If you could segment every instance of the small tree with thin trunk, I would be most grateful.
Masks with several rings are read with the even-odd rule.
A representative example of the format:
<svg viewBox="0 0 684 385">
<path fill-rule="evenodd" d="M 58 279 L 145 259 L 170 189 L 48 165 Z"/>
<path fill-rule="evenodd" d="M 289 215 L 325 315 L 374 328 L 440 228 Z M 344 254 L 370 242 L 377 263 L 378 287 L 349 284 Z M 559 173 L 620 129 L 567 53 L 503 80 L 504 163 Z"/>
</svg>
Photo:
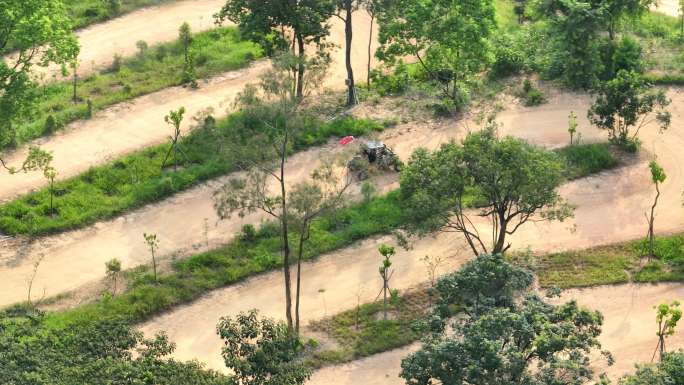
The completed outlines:
<svg viewBox="0 0 684 385">
<path fill-rule="evenodd" d="M 337 6 L 338 10 L 334 15 L 344 22 L 345 28 L 345 62 L 347 74 L 346 84 L 347 86 L 347 106 L 352 106 L 357 104 L 358 99 L 356 93 L 355 82 L 351 56 L 352 52 L 353 30 L 353 12 L 359 8 L 359 0 L 337 0 L 338 2 Z"/>
<path fill-rule="evenodd" d="M 46 178 L 49 183 L 49 188 L 48 188 L 50 196 L 50 214 L 55 216 L 54 198 L 55 192 L 54 183 L 56 178 L 58 174 L 55 168 L 51 165 L 47 165 L 43 170 L 44 177 Z"/>
<path fill-rule="evenodd" d="M 420 260 L 425 264 L 430 285 L 428 292 L 429 301 L 431 307 L 432 304 L 437 274 L 437 270 L 444 261 L 441 256 L 431 256 L 427 255 Z"/>
<path fill-rule="evenodd" d="M 394 272 L 391 268 L 392 264 L 391 257 L 395 255 L 395 251 L 394 247 L 383 244 L 377 249 L 383 258 L 382 263 L 379 269 L 380 274 L 382 279 L 383 285 L 381 292 L 383 296 L 383 319 L 387 321 L 387 306 L 388 294 L 390 294 L 390 286 L 389 284 Z"/>
<path fill-rule="evenodd" d="M 294 86 L 297 76 L 291 73 L 287 58 L 282 61 L 275 59 L 273 69 L 265 73 L 261 78 L 260 89 L 252 85 L 247 86 L 238 96 L 235 104 L 242 112 L 242 119 L 236 120 L 237 130 L 241 134 L 229 142 L 230 150 L 238 161 L 239 166 L 246 171 L 244 178 L 232 179 L 214 194 L 214 206 L 221 219 L 229 218 L 236 212 L 241 218 L 250 213 L 260 211 L 275 219 L 280 226 L 281 244 L 283 263 L 287 325 L 290 332 L 295 333 L 295 326 L 292 305 L 291 259 L 292 249 L 290 245 L 291 226 L 290 191 L 286 172 L 288 156 L 292 153 L 294 141 L 308 116 L 300 110 L 301 101 Z M 255 149 L 254 141 L 261 143 L 259 148 Z M 278 189 L 269 188 L 270 183 L 274 183 Z"/>
<path fill-rule="evenodd" d="M 570 136 L 570 145 L 572 146 L 574 143 L 574 137 L 577 131 L 578 126 L 577 119 L 577 115 L 572 110 L 569 116 L 569 121 L 568 132 Z"/>
<path fill-rule="evenodd" d="M 156 234 L 152 234 L 144 233 L 143 235 L 146 244 L 149 248 L 153 264 L 153 271 L 154 283 L 158 282 L 157 271 L 156 252 L 159 247 L 159 242 Z"/>
<path fill-rule="evenodd" d="M 682 317 L 682 310 L 679 308 L 680 304 L 678 301 L 673 301 L 671 304 L 663 303 L 654 308 L 657 310 L 656 320 L 658 327 L 657 333 L 658 338 L 658 342 L 653 355 L 652 361 L 654 360 L 657 353 L 659 353 L 659 357 L 661 362 L 666 351 L 665 346 L 665 339 L 674 334 L 677 324 Z"/>
<path fill-rule="evenodd" d="M 333 163 L 327 161 L 311 174 L 311 180 L 294 185 L 290 193 L 290 212 L 289 219 L 297 236 L 297 261 L 295 307 L 295 331 L 298 335 L 300 328 L 300 314 L 301 266 L 307 244 L 311 235 L 311 227 L 315 219 L 323 215 L 333 215 L 336 210 L 341 207 L 347 198 L 345 194 L 352 181 L 348 173 L 346 173 L 344 179 L 339 178 Z"/>
<path fill-rule="evenodd" d="M 121 261 L 115 258 L 114 258 L 109 261 L 105 263 L 106 270 L 106 274 L 107 278 L 111 281 L 111 288 L 112 286 L 111 292 L 112 296 L 115 296 L 117 292 L 117 285 L 119 277 L 121 273 L 122 266 L 121 265 Z"/>
<path fill-rule="evenodd" d="M 174 172 L 177 171 L 177 161 L 179 149 L 179 141 L 181 138 L 181 126 L 183 118 L 185 112 L 185 108 L 181 107 L 176 111 L 171 111 L 164 119 L 166 123 L 172 126 L 174 130 L 173 135 L 169 137 L 171 144 L 166 154 L 161 166 L 162 170 L 166 166 L 166 162 L 173 151 Z"/>
<path fill-rule="evenodd" d="M 34 310 L 44 300 L 45 296 L 45 289 L 43 290 L 43 294 L 40 300 L 34 302 L 32 295 L 32 291 L 35 279 L 37 275 L 40 266 L 46 255 L 41 254 L 38 259 L 34 264 L 31 274 L 28 279 L 27 284 L 28 284 L 27 297 L 27 304 L 30 309 Z"/>
<path fill-rule="evenodd" d="M 649 163 L 651 178 L 655 186 L 656 194 L 653 204 L 650 210 L 650 214 L 646 215 L 648 226 L 648 231 L 647 236 L 649 252 L 649 259 L 655 256 L 655 237 L 654 228 L 655 210 L 661 193 L 660 190 L 660 185 L 666 180 L 666 175 L 662 167 L 654 160 Z"/>
<path fill-rule="evenodd" d="M 79 65 L 78 58 L 75 58 L 70 64 L 70 65 L 72 72 L 72 100 L 75 104 L 79 101 L 77 93 L 78 81 L 78 69 Z"/>
</svg>

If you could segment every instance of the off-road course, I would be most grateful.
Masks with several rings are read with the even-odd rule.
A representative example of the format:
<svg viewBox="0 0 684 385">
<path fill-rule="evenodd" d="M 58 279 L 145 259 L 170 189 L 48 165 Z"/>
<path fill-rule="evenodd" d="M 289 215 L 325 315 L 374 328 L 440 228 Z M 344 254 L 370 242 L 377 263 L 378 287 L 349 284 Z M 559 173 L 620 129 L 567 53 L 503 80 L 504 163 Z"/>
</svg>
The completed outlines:
<svg viewBox="0 0 684 385">
<path fill-rule="evenodd" d="M 150 262 L 142 233 L 156 233 L 160 242 L 159 253 L 163 259 L 180 258 L 230 242 L 245 223 L 257 224 L 270 218 L 259 212 L 242 218 L 218 219 L 213 206 L 213 193 L 231 178 L 240 177 L 237 172 L 199 185 L 162 201 L 84 228 L 32 240 L 0 237 L 0 307 L 25 300 L 27 281 L 37 260 L 43 258 L 33 283 L 33 290 L 51 296 L 72 291 L 105 277 L 104 263 L 116 256 L 127 269 Z M 642 152 L 625 158 L 621 167 L 564 184 L 559 191 L 576 208 L 574 217 L 561 223 L 537 222 L 525 224 L 510 240 L 516 250 L 529 250 L 540 253 L 605 245 L 644 237 L 647 227 L 644 215 L 655 196 L 647 163 L 656 155 L 667 174 L 657 212 L 656 233 L 665 234 L 684 231 L 682 192 L 684 183 L 684 88 L 668 88 L 672 127 L 661 134 L 653 124 L 641 130 Z M 169 110 L 184 106 L 190 117 L 210 107 L 218 118 L 230 112 L 232 99 L 249 83 L 253 83 L 270 67 L 265 59 L 239 71 L 232 71 L 201 82 L 198 90 L 176 87 L 149 94 L 99 112 L 90 120 L 74 122 L 57 134 L 36 140 L 5 156 L 9 164 L 21 163 L 29 145 L 37 145 L 53 153 L 60 179 L 67 178 L 128 153 L 166 141 L 172 129 L 162 120 Z M 173 356 L 186 360 L 196 359 L 207 364 L 208 369 L 226 370 L 220 354 L 221 342 L 214 332 L 218 319 L 257 307 L 263 315 L 281 319 L 284 309 L 282 272 L 278 270 L 252 277 L 239 284 L 214 291 L 193 302 L 156 317 L 138 327 L 148 336 L 163 330 L 178 347 Z M 605 372 L 613 379 L 632 371 L 635 363 L 650 361 L 656 342 L 653 306 L 665 301 L 684 299 L 684 284 L 636 285 L 629 284 L 564 291 L 561 300 L 573 300 L 603 313 L 605 320 L 601 341 L 617 360 L 610 368 L 597 359 L 596 372 Z M 144 9 L 77 32 L 81 46 L 81 74 L 109 66 L 114 54 L 133 55 L 138 39 L 151 45 L 176 39 L 180 23 L 188 21 L 195 33 L 214 27 L 212 16 L 224 4 L 224 0 L 184 0 Z M 374 300 L 379 289 L 377 244 L 398 244 L 391 235 L 370 238 L 303 264 L 302 324 L 354 307 L 360 290 L 362 303 Z M 502 125 L 501 134 L 517 136 L 549 149 L 568 145 L 568 116 L 572 110 L 579 116 L 579 131 L 584 142 L 606 141 L 607 134 L 591 126 L 584 115 L 591 103 L 589 95 L 551 91 L 545 105 L 531 108 L 510 101 L 496 117 Z M 410 251 L 398 248 L 393 260 L 393 288 L 404 290 L 425 282 L 425 265 L 419 260 L 427 254 L 448 257 L 438 273 L 452 272 L 473 256 L 459 235 L 442 233 L 414 240 Z M 400 123 L 378 135 L 405 161 L 419 147 L 434 149 L 449 141 L 459 139 L 479 127 L 469 115 L 460 118 Z M 326 367 L 316 372 L 308 384 L 363 385 L 402 384 L 398 376 L 401 358 L 419 346 L 413 345 L 339 366 Z M 323 160 L 347 150 L 332 139 L 328 144 L 292 155 L 287 164 L 288 184 L 304 181 Z M 45 185 L 45 178 L 38 173 L 11 175 L 0 171 L 0 203 Z M 365 82 L 369 20 L 365 13 L 356 13 L 353 53 L 355 76 Z M 333 55 L 334 62 L 323 86 L 338 89 L 344 88 L 344 27 L 334 18 L 330 40 L 338 45 Z M 395 175 L 373 178 L 379 190 L 386 192 L 399 186 Z M 658 10 L 677 16 L 677 0 L 662 0 Z M 684 332 L 680 331 L 668 341 L 670 347 L 684 347 Z M 191 119 L 186 119 L 183 132 L 191 130 Z M 351 192 L 359 196 L 357 184 Z"/>
</svg>

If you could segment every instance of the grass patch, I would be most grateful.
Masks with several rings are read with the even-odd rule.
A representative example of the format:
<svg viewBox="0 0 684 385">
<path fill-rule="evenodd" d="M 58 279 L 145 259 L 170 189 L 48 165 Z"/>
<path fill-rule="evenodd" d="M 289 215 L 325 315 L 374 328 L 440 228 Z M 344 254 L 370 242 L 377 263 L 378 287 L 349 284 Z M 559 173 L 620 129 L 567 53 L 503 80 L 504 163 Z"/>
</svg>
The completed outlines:
<svg viewBox="0 0 684 385">
<path fill-rule="evenodd" d="M 181 85 L 184 62 L 184 52 L 182 44 L 178 41 L 150 47 L 143 52 L 126 59 L 117 59 L 109 70 L 78 80 L 77 101 L 73 100 L 73 87 L 71 81 L 53 83 L 40 87 L 41 96 L 36 111 L 27 118 L 17 122 L 17 143 L 24 143 L 41 136 L 48 135 L 76 120 L 87 118 L 96 111 L 133 98 L 173 86 Z M 194 34 L 190 50 L 195 58 L 196 72 L 199 79 L 208 77 L 222 72 L 243 68 L 252 61 L 262 56 L 262 51 L 256 43 L 240 40 L 238 29 L 231 27 L 222 27 L 210 31 Z"/>
<path fill-rule="evenodd" d="M 557 150 L 556 151 L 565 162 L 566 166 L 565 176 L 570 180 L 581 178 L 596 173 L 616 167 L 620 162 L 614 155 L 610 143 L 593 143 L 591 144 L 580 144 L 567 146 Z"/>
<path fill-rule="evenodd" d="M 328 364 L 337 364 L 350 361 L 405 346 L 420 339 L 420 334 L 415 327 L 416 322 L 424 319 L 429 314 L 429 300 L 427 292 L 423 290 L 415 290 L 394 298 L 388 305 L 388 320 L 383 320 L 383 305 L 382 301 L 364 304 L 355 309 L 349 310 L 311 324 L 312 330 L 325 333 L 334 338 L 340 347 L 336 349 L 323 350 L 315 351 L 307 361 L 311 366 L 318 368 Z"/>
<path fill-rule="evenodd" d="M 511 255 L 511 260 L 529 267 L 536 272 L 541 287 L 547 288 L 552 287 L 566 288 L 581 287 L 632 282 L 650 283 L 663 282 L 684 282 L 684 233 L 670 236 L 657 237 L 655 244 L 655 258 L 649 262 L 643 257 L 648 254 L 645 240 L 641 240 L 577 251 L 571 251 L 538 256 L 531 256 L 524 254 Z"/>
<path fill-rule="evenodd" d="M 235 132 L 235 121 L 243 117 L 237 113 L 214 124 L 205 125 L 196 129 L 182 140 L 181 147 L 186 156 L 179 159 L 179 169 L 176 173 L 169 169 L 162 170 L 161 165 L 170 144 L 158 145 L 129 155 L 102 166 L 92 168 L 86 172 L 75 177 L 55 183 L 54 198 L 56 213 L 50 211 L 50 189 L 46 187 L 0 206 L 0 231 L 9 235 L 42 235 L 82 227 L 103 219 L 110 218 L 125 211 L 157 201 L 207 180 L 236 170 L 236 160 L 231 152 L 224 150 L 220 144 L 233 140 L 239 134 Z M 294 151 L 325 143 L 329 138 L 350 135 L 361 136 L 384 128 L 382 124 L 370 121 L 345 118 L 325 123 L 311 119 L 294 140 Z M 261 144 L 255 138 L 250 145 L 257 150 Z"/>
</svg>

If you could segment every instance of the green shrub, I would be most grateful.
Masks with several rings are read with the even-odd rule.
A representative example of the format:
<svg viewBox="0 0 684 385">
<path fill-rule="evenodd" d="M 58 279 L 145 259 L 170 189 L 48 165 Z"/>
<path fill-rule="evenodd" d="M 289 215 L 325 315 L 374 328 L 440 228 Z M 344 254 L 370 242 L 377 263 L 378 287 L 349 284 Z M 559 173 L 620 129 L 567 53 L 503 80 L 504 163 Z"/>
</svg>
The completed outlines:
<svg viewBox="0 0 684 385">
<path fill-rule="evenodd" d="M 519 48 L 511 34 L 499 34 L 493 39 L 494 55 L 495 59 L 489 74 L 495 78 L 499 78 L 514 75 L 522 72 L 525 68 L 525 58 L 524 54 Z"/>
</svg>

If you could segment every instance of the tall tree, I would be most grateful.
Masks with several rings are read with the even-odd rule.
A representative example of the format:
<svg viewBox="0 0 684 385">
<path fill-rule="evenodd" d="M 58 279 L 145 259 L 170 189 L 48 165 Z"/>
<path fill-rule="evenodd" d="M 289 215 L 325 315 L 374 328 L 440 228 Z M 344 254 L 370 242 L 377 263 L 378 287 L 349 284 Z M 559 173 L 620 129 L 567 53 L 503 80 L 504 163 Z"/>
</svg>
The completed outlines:
<svg viewBox="0 0 684 385">
<path fill-rule="evenodd" d="M 263 75 L 259 90 L 254 86 L 247 86 L 236 100 L 236 106 L 241 109 L 243 118 L 237 122 L 241 136 L 231 142 L 231 151 L 246 172 L 246 178 L 233 179 L 215 193 L 215 207 L 220 218 L 228 218 L 234 213 L 243 216 L 250 212 L 261 211 L 279 222 L 281 234 L 281 249 L 283 257 L 283 272 L 284 276 L 286 317 L 289 330 L 294 333 L 295 329 L 292 307 L 291 256 L 290 236 L 291 226 L 288 183 L 286 169 L 288 156 L 292 152 L 293 140 L 306 117 L 300 110 L 300 100 L 292 86 L 297 81 L 295 76 L 290 76 L 288 60 L 274 62 L 274 68 Z M 247 139 L 260 138 L 265 144 L 255 153 L 253 146 L 246 146 Z M 278 188 L 274 194 L 269 187 L 269 183 L 275 183 Z"/>
<path fill-rule="evenodd" d="M 338 9 L 335 15 L 343 21 L 345 26 L 345 63 L 347 74 L 346 84 L 347 86 L 347 106 L 351 106 L 356 104 L 357 100 L 351 54 L 352 53 L 353 31 L 353 12 L 360 8 L 359 0 L 338 0 L 337 7 Z"/>
<path fill-rule="evenodd" d="M 290 220 L 297 236 L 297 261 L 295 307 L 295 332 L 299 335 L 300 324 L 301 266 L 307 244 L 311 236 L 311 228 L 315 219 L 325 215 L 330 215 L 343 205 L 346 199 L 346 192 L 352 181 L 348 174 L 343 179 L 338 176 L 333 163 L 327 161 L 313 172 L 310 180 L 296 184 L 290 191 Z"/>
<path fill-rule="evenodd" d="M 390 64 L 395 64 L 407 56 L 415 58 L 428 76 L 439 84 L 445 96 L 458 104 L 464 96 L 473 77 L 478 74 L 492 61 L 491 48 L 488 40 L 495 27 L 493 0 L 428 0 L 424 1 L 406 0 L 395 0 L 383 9 L 379 16 L 380 30 L 379 36 L 380 46 L 377 54 L 380 59 Z"/>
<path fill-rule="evenodd" d="M 505 252 L 511 246 L 506 244 L 506 237 L 531 220 L 564 220 L 572 214 L 572 210 L 556 192 L 562 181 L 562 165 L 555 154 L 533 146 L 522 140 L 510 137 L 498 138 L 494 128 L 490 127 L 481 132 L 468 134 L 462 145 L 452 142 L 431 153 L 424 149 L 416 150 L 401 174 L 401 193 L 407 203 L 407 212 L 414 216 L 417 221 L 409 228 L 415 232 L 422 233 L 440 230 L 462 233 L 475 256 L 490 251 L 495 254 Z M 489 218 L 491 226 L 491 244 L 472 222 L 466 206 L 468 197 L 477 199 L 480 217 Z"/>
<path fill-rule="evenodd" d="M 13 125 L 15 119 L 28 113 L 39 95 L 34 81 L 31 76 L 34 65 L 45 66 L 51 63 L 66 64 L 78 54 L 78 44 L 72 32 L 70 19 L 61 0 L 2 0 L 0 4 L 0 53 L 11 45 L 17 51 L 6 60 L 0 60 L 0 159 L 2 149 L 14 144 L 16 135 Z"/>
<path fill-rule="evenodd" d="M 600 85 L 596 100 L 589 110 L 588 115 L 590 122 L 600 128 L 608 131 L 610 141 L 622 145 L 637 144 L 639 130 L 651 123 L 656 123 L 662 131 L 671 125 L 671 115 L 666 109 L 671 102 L 662 89 L 655 89 L 643 79 L 641 75 L 633 71 L 620 70 L 615 78 Z"/>
<path fill-rule="evenodd" d="M 244 36 L 259 42 L 264 46 L 269 54 L 273 55 L 284 49 L 291 49 L 298 59 L 291 68 L 296 74 L 294 87 L 296 96 L 301 99 L 304 95 L 304 87 L 307 58 L 306 47 L 312 44 L 317 48 L 314 58 L 326 57 L 328 45 L 324 40 L 329 34 L 330 27 L 327 19 L 335 12 L 335 0 L 228 0 L 219 12 L 214 15 L 217 25 L 227 20 L 237 24 Z"/>
<path fill-rule="evenodd" d="M 599 337 L 603 318 L 600 313 L 581 308 L 574 302 L 557 305 L 549 304 L 530 290 L 531 274 L 509 264 L 502 257 L 483 254 L 456 273 L 440 281 L 438 289 L 442 299 L 437 311 L 426 322 L 429 332 L 420 349 L 402 360 L 400 376 L 410 385 L 428 385 L 432 384 L 513 385 L 581 384 L 591 380 L 590 354 L 600 348 Z M 468 314 L 463 317 L 453 317 L 453 313 L 441 311 L 460 298 L 467 299 Z M 495 268 L 495 275 L 490 271 L 490 267 Z M 462 293 L 465 288 L 470 296 Z"/>
</svg>

